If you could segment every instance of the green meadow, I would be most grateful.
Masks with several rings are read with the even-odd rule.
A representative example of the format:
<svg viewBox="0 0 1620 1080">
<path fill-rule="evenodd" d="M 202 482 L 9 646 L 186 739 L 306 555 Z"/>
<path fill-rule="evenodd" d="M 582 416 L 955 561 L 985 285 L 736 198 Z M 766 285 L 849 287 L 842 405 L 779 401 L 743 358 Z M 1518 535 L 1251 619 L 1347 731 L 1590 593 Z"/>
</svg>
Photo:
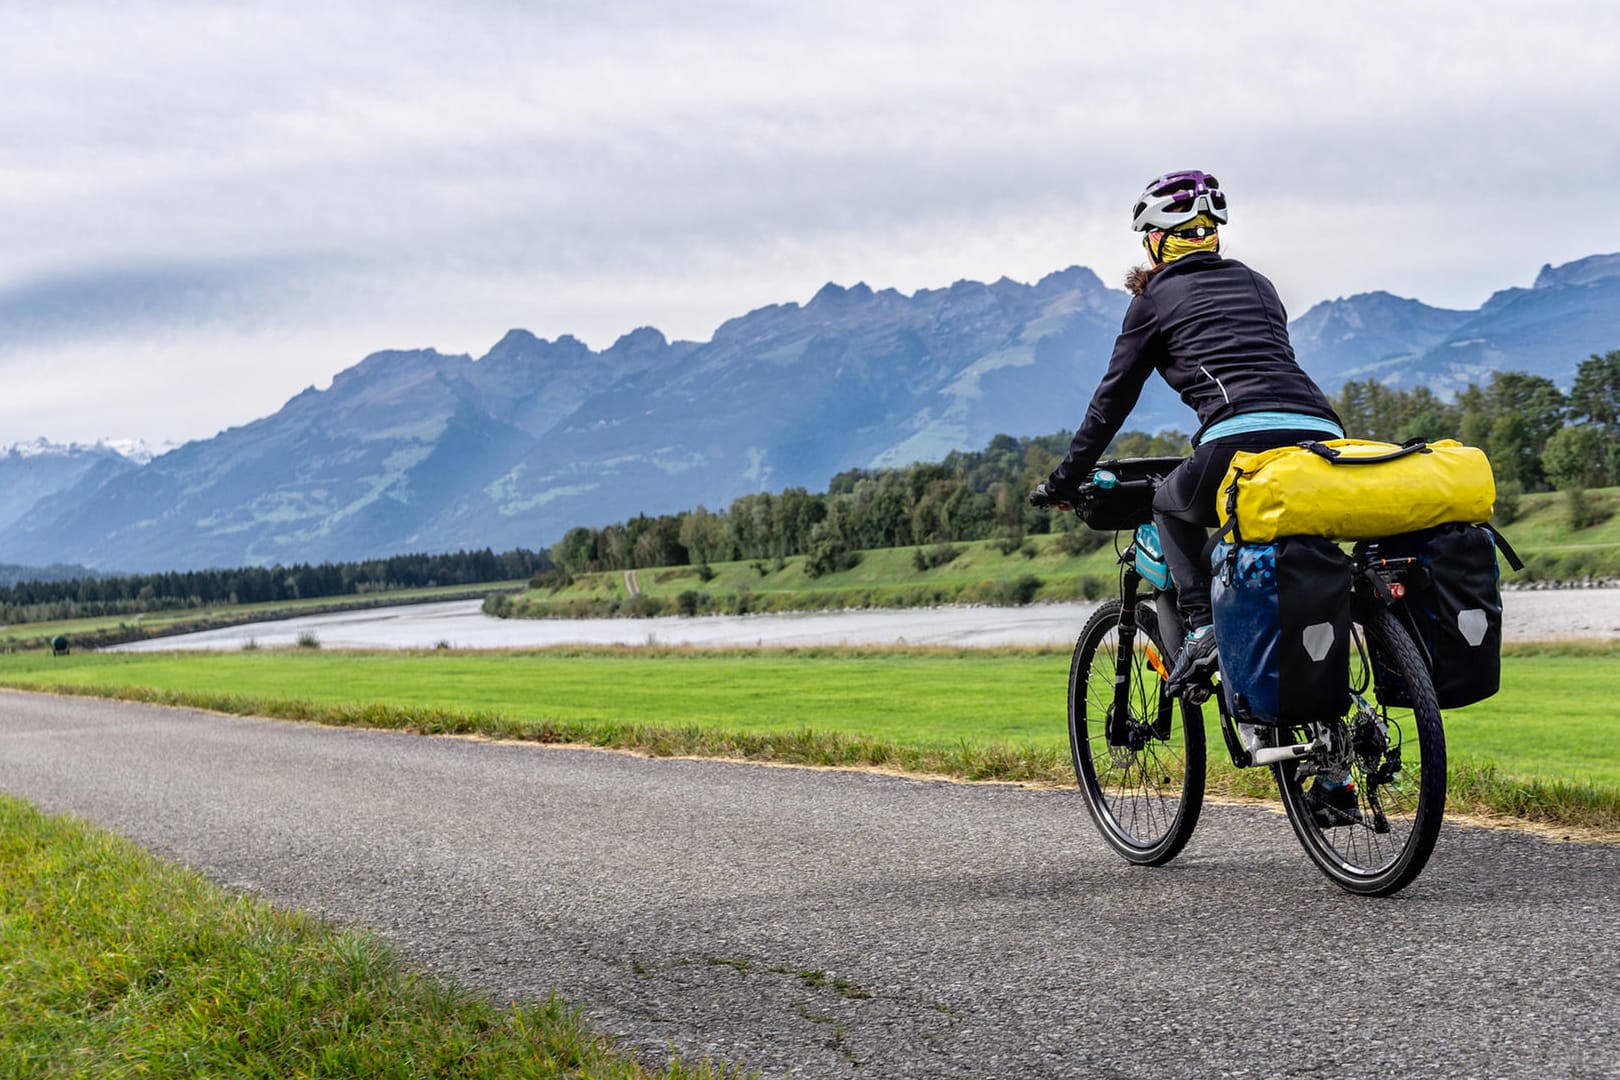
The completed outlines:
<svg viewBox="0 0 1620 1080">
<path fill-rule="evenodd" d="M 973 778 L 1070 783 L 1066 728 L 1067 651 L 1054 649 L 975 649 L 837 648 L 787 650 L 759 649 L 601 648 L 489 653 L 347 653 L 298 650 L 205 654 L 0 655 L 0 684 L 179 704 L 321 722 L 612 746 L 658 753 L 713 754 L 815 764 L 878 765 Z M 1448 747 L 1460 809 L 1620 831 L 1620 740 L 1613 739 L 1613 700 L 1620 696 L 1620 644 L 1569 644 L 1508 648 L 1501 694 L 1476 706 L 1446 713 Z M 1255 771 L 1240 776 L 1222 761 L 1213 708 L 1207 708 L 1214 790 L 1263 795 L 1266 779 Z"/>
</svg>

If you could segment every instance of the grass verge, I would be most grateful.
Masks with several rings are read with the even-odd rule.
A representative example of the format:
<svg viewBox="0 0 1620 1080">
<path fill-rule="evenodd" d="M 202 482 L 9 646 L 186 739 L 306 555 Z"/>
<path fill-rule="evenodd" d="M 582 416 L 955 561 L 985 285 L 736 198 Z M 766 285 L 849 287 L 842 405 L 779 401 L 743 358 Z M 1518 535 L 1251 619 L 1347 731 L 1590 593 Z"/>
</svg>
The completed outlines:
<svg viewBox="0 0 1620 1080">
<path fill-rule="evenodd" d="M 963 779 L 1061 785 L 1073 783 L 1062 713 L 1067 654 L 1049 649 L 830 648 L 795 650 L 663 648 L 585 648 L 502 654 L 334 654 L 303 651 L 183 657 L 92 657 L 68 671 L 46 660 L 0 662 L 0 679 L 5 685 L 345 726 L 594 746 L 665 756 L 710 756 L 797 765 L 874 768 Z M 1620 835 L 1620 750 L 1609 735 L 1608 704 L 1620 691 L 1620 644 L 1556 643 L 1507 649 L 1502 693 L 1485 703 L 1446 714 L 1453 808 L 1459 812 Z M 1271 798 L 1269 775 L 1257 770 L 1237 771 L 1225 762 L 1213 709 L 1206 709 L 1212 793 Z"/>
<path fill-rule="evenodd" d="M 111 1078 L 145 1076 L 558 1078 L 630 1080 L 737 1076 L 702 1064 L 649 1073 L 628 1055 L 616 1052 L 555 995 L 544 1004 L 498 1007 L 487 997 L 405 967 L 390 946 L 367 934 L 333 927 L 307 915 L 280 912 L 262 901 L 225 892 L 197 874 L 159 861 L 125 840 L 70 819 L 47 816 L 23 801 L 0 795 L 0 1076 Z"/>
</svg>

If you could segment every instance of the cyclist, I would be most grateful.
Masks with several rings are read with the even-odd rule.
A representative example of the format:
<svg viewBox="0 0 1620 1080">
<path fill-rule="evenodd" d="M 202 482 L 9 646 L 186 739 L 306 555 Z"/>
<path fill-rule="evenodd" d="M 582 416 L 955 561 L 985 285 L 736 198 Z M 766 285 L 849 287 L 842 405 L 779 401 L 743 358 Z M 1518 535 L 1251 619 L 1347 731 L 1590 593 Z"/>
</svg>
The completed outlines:
<svg viewBox="0 0 1620 1080">
<path fill-rule="evenodd" d="M 1215 526 L 1218 489 L 1234 453 L 1344 436 L 1341 423 L 1324 393 L 1296 363 L 1288 336 L 1286 312 L 1270 280 L 1243 264 L 1220 254 L 1219 227 L 1228 221 L 1227 200 L 1216 178 L 1196 169 L 1165 174 L 1151 182 L 1134 205 L 1132 226 L 1142 237 L 1151 264 L 1132 270 L 1125 284 L 1133 296 L 1109 364 L 1064 460 L 1029 496 L 1036 506 L 1067 507 L 1133 409 L 1148 377 L 1156 370 L 1199 416 L 1191 455 L 1157 490 L 1152 513 L 1177 590 L 1177 606 L 1187 632 L 1170 673 L 1168 692 L 1178 695 L 1209 675 L 1217 661 L 1210 602 L 1211 571 L 1201 558 L 1208 527 Z"/>
</svg>

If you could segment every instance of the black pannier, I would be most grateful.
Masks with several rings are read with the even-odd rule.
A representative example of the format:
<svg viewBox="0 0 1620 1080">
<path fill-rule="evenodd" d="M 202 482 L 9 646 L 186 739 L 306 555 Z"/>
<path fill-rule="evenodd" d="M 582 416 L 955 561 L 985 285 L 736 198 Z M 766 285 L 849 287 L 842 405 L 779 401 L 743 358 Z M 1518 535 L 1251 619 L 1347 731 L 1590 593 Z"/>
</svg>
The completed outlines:
<svg viewBox="0 0 1620 1080">
<path fill-rule="evenodd" d="M 1415 567 L 1405 575 L 1403 603 L 1431 671 L 1439 706 L 1444 709 L 1463 707 L 1494 695 L 1499 690 L 1502 606 L 1495 549 L 1500 536 L 1486 526 L 1453 523 L 1362 544 L 1358 546 L 1369 561 L 1413 559 Z M 1372 657 L 1379 701 L 1389 705 L 1409 706 L 1412 700 L 1405 684 L 1378 655 Z M 1512 564 L 1518 559 L 1508 551 Z"/>
<path fill-rule="evenodd" d="M 1350 612 L 1352 568 L 1349 558 L 1332 542 L 1318 537 L 1291 536 L 1264 543 L 1215 544 L 1211 560 L 1214 577 L 1211 593 L 1216 639 L 1219 645 L 1222 688 L 1232 717 L 1242 722 L 1289 725 L 1324 721 L 1343 716 L 1349 705 Z"/>
</svg>

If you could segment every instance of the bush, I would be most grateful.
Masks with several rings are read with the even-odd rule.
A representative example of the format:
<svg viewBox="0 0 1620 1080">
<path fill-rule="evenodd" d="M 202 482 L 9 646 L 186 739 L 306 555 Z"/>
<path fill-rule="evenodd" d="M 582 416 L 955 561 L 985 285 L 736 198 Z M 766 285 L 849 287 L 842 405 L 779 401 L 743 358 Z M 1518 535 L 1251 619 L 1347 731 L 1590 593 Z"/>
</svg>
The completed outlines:
<svg viewBox="0 0 1620 1080">
<path fill-rule="evenodd" d="M 947 543 L 940 543 L 926 549 L 919 547 L 914 550 L 913 563 L 917 571 L 927 571 L 950 563 L 963 553 L 963 549 Z"/>
<path fill-rule="evenodd" d="M 1025 542 L 1023 534 L 1019 532 L 999 538 L 994 545 L 1002 555 L 1008 556 L 1019 550 Z"/>
<path fill-rule="evenodd" d="M 1615 480 L 1611 475 L 1612 456 L 1610 444 L 1613 438 L 1600 426 L 1595 424 L 1581 424 L 1562 428 L 1551 437 L 1543 451 L 1543 467 L 1554 486 L 1562 490 L 1605 486 Z"/>
<path fill-rule="evenodd" d="M 485 614 L 498 618 L 504 619 L 510 617 L 513 613 L 513 601 L 509 595 L 501 593 L 487 595 L 481 608 Z"/>
<path fill-rule="evenodd" d="M 696 573 L 700 580 L 704 582 L 710 582 L 716 575 L 716 571 L 708 564 L 704 562 L 697 567 Z"/>
<path fill-rule="evenodd" d="M 859 552 L 849 550 L 843 542 L 835 536 L 828 535 L 822 538 L 815 543 L 805 562 L 805 573 L 813 579 L 828 574 L 850 569 L 859 564 L 861 557 Z"/>
<path fill-rule="evenodd" d="M 771 572 L 771 567 L 763 560 L 756 560 L 750 563 L 750 567 L 756 571 L 759 576 L 763 577 L 767 575 Z"/>
<path fill-rule="evenodd" d="M 1006 604 L 1016 606 L 1024 606 L 1031 602 L 1042 586 L 1042 580 L 1035 575 L 1025 574 L 1011 582 L 1003 583 L 1001 587 L 1001 601 Z"/>
<path fill-rule="evenodd" d="M 634 617 L 652 617 L 662 614 L 665 609 L 665 604 L 661 598 L 644 593 L 639 593 L 622 608 L 630 615 Z"/>
<path fill-rule="evenodd" d="M 532 576 L 529 583 L 529 588 L 535 590 L 545 589 L 554 593 L 574 583 L 574 577 L 567 569 L 560 567 L 541 571 Z"/>
<path fill-rule="evenodd" d="M 690 617 L 694 616 L 708 607 L 710 601 L 707 594 L 694 590 L 685 590 L 676 597 L 675 606 L 678 615 Z"/>
<path fill-rule="evenodd" d="M 1058 533 L 1055 542 L 1056 549 L 1064 555 L 1075 557 L 1083 556 L 1099 549 L 1107 543 L 1110 534 L 1086 528 L 1081 528 L 1064 532 Z"/>
<path fill-rule="evenodd" d="M 1580 531 L 1602 523 L 1612 517 L 1613 509 L 1604 502 L 1580 487 L 1572 487 L 1565 492 L 1565 506 L 1568 525 L 1572 531 Z"/>
<path fill-rule="evenodd" d="M 1083 599 L 1090 600 L 1100 599 L 1108 593 L 1113 584 L 1111 581 L 1094 576 L 1088 576 L 1081 579 L 1079 583 L 1079 594 Z"/>
<path fill-rule="evenodd" d="M 1017 549 L 1018 554 L 1022 555 L 1025 559 L 1032 559 L 1036 557 L 1038 553 L 1038 549 L 1032 540 L 1026 539 Z"/>
<path fill-rule="evenodd" d="M 319 649 L 321 645 L 319 638 L 314 632 L 308 631 L 304 631 L 297 636 L 296 643 L 299 648 L 310 649 Z"/>
</svg>

